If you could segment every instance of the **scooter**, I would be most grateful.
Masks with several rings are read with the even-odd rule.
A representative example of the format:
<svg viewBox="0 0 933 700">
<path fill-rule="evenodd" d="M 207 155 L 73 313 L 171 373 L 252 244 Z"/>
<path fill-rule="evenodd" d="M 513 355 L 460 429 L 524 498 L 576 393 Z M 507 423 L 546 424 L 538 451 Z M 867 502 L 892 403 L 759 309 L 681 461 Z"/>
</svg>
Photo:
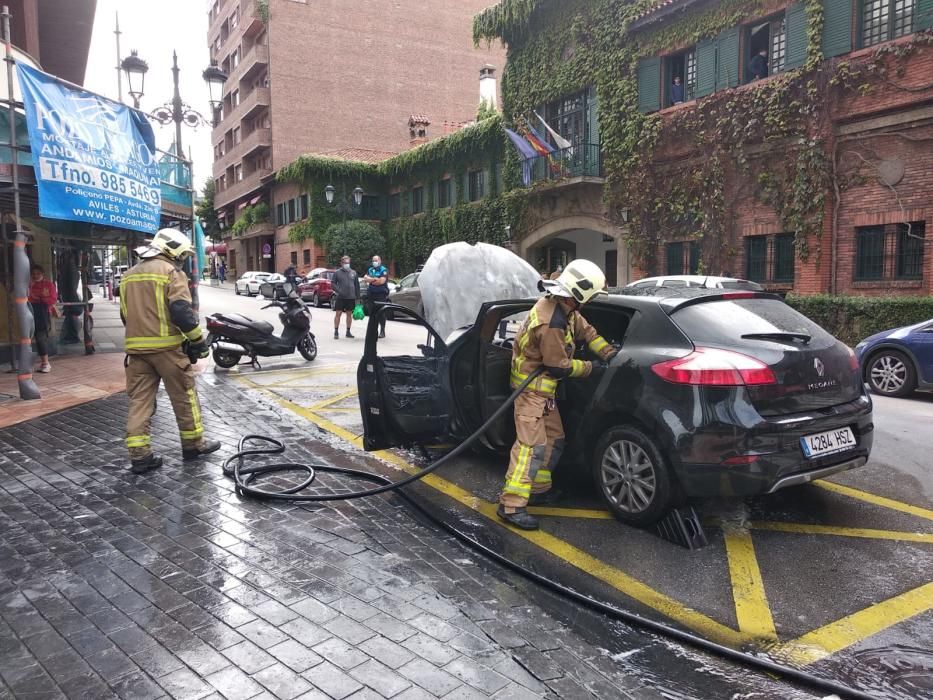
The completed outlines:
<svg viewBox="0 0 933 700">
<path fill-rule="evenodd" d="M 278 307 L 281 311 L 279 317 L 283 325 L 281 337 L 273 334 L 273 325 L 265 321 L 255 321 L 239 314 L 213 314 L 207 318 L 207 328 L 212 337 L 212 357 L 217 365 L 224 368 L 231 368 L 239 364 L 244 355 L 250 357 L 250 364 L 261 369 L 257 358 L 288 355 L 298 351 L 306 361 L 313 361 L 317 355 L 317 347 L 314 334 L 310 332 L 310 311 L 291 285 L 285 284 L 285 301 L 273 301 L 262 308 Z"/>
</svg>

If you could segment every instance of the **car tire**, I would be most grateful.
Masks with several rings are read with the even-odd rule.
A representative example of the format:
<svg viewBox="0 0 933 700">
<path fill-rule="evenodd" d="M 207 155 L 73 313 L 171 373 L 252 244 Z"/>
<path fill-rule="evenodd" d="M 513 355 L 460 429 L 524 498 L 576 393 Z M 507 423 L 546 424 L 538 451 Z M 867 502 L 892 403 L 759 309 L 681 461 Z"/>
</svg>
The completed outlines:
<svg viewBox="0 0 933 700">
<path fill-rule="evenodd" d="M 312 304 L 315 308 L 319 308 L 321 307 L 320 298 L 317 292 L 315 292 L 312 297 Z"/>
<path fill-rule="evenodd" d="M 237 283 L 236 282 L 234 288 L 235 294 L 236 296 L 240 296 L 241 294 Z"/>
<path fill-rule="evenodd" d="M 336 311 L 336 296 L 332 295 L 329 302 L 329 307 L 330 305 L 331 310 Z"/>
<path fill-rule="evenodd" d="M 865 378 L 874 393 L 889 397 L 902 397 L 910 394 L 916 389 L 917 383 L 916 370 L 911 360 L 903 353 L 896 350 L 884 349 L 872 355 L 866 366 Z"/>
<path fill-rule="evenodd" d="M 646 434 L 634 426 L 625 425 L 609 429 L 600 437 L 593 455 L 592 470 L 593 478 L 601 497 L 616 518 L 631 525 L 642 526 L 653 524 L 667 513 L 673 503 L 675 490 L 668 464 L 657 444 Z"/>
</svg>

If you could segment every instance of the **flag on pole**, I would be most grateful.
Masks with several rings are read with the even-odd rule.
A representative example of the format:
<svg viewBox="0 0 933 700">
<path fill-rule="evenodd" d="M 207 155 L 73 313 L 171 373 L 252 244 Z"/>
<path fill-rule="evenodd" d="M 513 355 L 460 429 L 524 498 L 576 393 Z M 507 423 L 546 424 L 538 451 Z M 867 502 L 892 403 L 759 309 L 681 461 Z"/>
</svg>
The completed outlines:
<svg viewBox="0 0 933 700">
<path fill-rule="evenodd" d="M 552 138 L 558 149 L 562 150 L 572 148 L 571 142 L 563 137 L 558 133 L 535 111 L 535 115 Z"/>
<path fill-rule="evenodd" d="M 528 124 L 525 136 L 527 140 L 539 155 L 547 156 L 554 152 L 554 149 L 541 134 L 536 131 L 530 124 Z"/>
<path fill-rule="evenodd" d="M 507 134 L 519 153 L 522 159 L 523 183 L 526 187 L 530 186 L 532 177 L 532 160 L 538 155 L 537 152 L 528 141 L 517 133 L 507 128 L 506 129 Z"/>
</svg>

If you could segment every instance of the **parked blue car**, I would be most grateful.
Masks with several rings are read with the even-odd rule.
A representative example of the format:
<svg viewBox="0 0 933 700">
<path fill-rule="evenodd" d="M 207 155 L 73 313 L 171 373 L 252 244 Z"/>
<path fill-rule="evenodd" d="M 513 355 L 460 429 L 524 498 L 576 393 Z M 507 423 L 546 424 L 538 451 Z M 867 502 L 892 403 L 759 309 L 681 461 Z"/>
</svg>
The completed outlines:
<svg viewBox="0 0 933 700">
<path fill-rule="evenodd" d="M 860 363 L 864 379 L 875 393 L 885 396 L 898 397 L 907 395 L 917 389 L 933 390 L 933 319 L 918 324 L 885 331 L 866 338 L 856 346 L 855 351 Z"/>
</svg>

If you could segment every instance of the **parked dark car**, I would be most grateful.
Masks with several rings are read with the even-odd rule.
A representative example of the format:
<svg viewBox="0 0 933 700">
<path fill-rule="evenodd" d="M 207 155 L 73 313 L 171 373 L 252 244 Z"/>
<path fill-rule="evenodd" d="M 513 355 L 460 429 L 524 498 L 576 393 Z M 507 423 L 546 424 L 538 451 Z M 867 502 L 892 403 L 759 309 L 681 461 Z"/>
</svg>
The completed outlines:
<svg viewBox="0 0 933 700">
<path fill-rule="evenodd" d="M 259 292 L 265 299 L 274 300 L 283 300 L 288 298 L 283 286 L 287 280 L 286 276 L 276 273 L 266 278 L 259 286 Z M 299 277 L 297 281 L 300 285 L 301 278 Z"/>
<path fill-rule="evenodd" d="M 654 522 L 685 497 L 739 496 L 768 493 L 864 465 L 871 451 L 873 435 L 872 408 L 852 350 L 772 294 L 685 289 L 665 298 L 650 296 L 609 296 L 584 307 L 583 314 L 620 352 L 605 370 L 596 369 L 589 378 L 563 382 L 559 401 L 568 439 L 565 468 L 589 471 L 607 505 L 620 520 L 641 525 Z M 366 450 L 463 440 L 496 410 L 510 394 L 509 377 L 513 337 L 498 338 L 499 321 L 527 313 L 534 299 L 486 303 L 471 328 L 452 335 L 448 346 L 421 317 L 431 342 L 420 346 L 422 356 L 380 356 L 375 322 L 369 325 L 358 380 Z M 510 411 L 481 438 L 486 447 L 505 455 L 516 437 Z M 383 309 L 401 315 L 412 313 L 396 305 Z"/>
<path fill-rule="evenodd" d="M 313 306 L 318 307 L 329 304 L 333 295 L 332 282 L 335 270 L 331 269 L 316 269 L 301 283 L 298 286 L 298 292 L 303 300 L 312 304 Z"/>
<path fill-rule="evenodd" d="M 933 318 L 922 323 L 888 330 L 871 336 L 860 342 L 854 349 L 862 367 L 863 377 L 873 391 L 881 395 L 895 397 L 905 396 L 918 389 L 933 390 Z"/>
</svg>

